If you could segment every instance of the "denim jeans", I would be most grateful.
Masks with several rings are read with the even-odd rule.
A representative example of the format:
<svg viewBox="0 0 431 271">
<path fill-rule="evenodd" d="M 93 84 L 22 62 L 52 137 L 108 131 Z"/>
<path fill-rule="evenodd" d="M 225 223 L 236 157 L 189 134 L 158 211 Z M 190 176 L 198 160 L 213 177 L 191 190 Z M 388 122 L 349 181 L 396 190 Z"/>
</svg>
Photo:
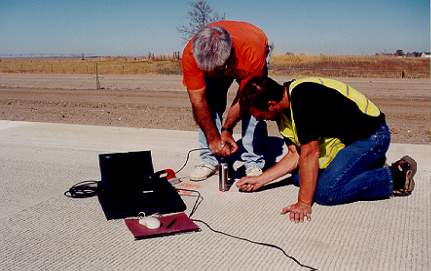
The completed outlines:
<svg viewBox="0 0 431 271">
<path fill-rule="evenodd" d="M 263 141 L 266 137 L 267 134 L 266 129 L 256 129 L 259 123 L 253 116 L 247 115 L 242 118 L 242 152 L 240 155 L 241 160 L 244 161 L 244 168 L 249 168 L 256 167 L 263 168 L 265 164 L 264 158 L 261 152 Z M 206 96 L 211 115 L 217 127 L 218 131 L 220 131 L 222 123 L 222 117 L 227 105 L 227 92 L 234 79 L 223 77 L 221 78 L 213 78 L 215 79 L 206 78 Z M 205 149 L 200 152 L 200 159 L 205 163 L 214 166 L 218 166 L 218 159 L 213 155 L 209 149 Z M 202 130 L 199 128 L 198 134 L 199 138 L 199 144 L 201 148 L 208 148 L 208 144 L 205 136 Z"/>
<path fill-rule="evenodd" d="M 390 132 L 386 124 L 383 124 L 376 132 L 367 139 L 359 140 L 347 146 L 339 152 L 326 169 L 320 171 L 314 196 L 314 202 L 324 205 L 334 205 L 359 201 L 365 201 L 383 199 L 391 196 L 393 189 L 393 180 L 390 168 L 384 167 L 385 155 L 388 149 L 390 141 Z M 294 184 L 299 186 L 299 174 L 295 173 L 292 178 Z"/>
</svg>

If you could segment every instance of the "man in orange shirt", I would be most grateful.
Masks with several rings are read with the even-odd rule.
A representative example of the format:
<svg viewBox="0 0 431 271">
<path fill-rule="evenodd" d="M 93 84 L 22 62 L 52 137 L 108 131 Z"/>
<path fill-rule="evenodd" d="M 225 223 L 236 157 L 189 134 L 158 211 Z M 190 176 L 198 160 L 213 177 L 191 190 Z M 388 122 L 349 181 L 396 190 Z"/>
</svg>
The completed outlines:
<svg viewBox="0 0 431 271">
<path fill-rule="evenodd" d="M 259 154 L 259 138 L 266 133 L 266 123 L 261 124 L 252 116 L 241 116 L 238 100 L 238 95 L 248 80 L 253 77 L 267 75 L 267 57 L 269 53 L 268 39 L 263 31 L 257 27 L 246 22 L 232 21 L 219 21 L 210 24 L 197 33 L 184 47 L 182 58 L 183 82 L 187 89 L 192 106 L 194 117 L 199 127 L 199 142 L 201 147 L 206 147 L 210 149 L 201 151 L 202 164 L 196 167 L 190 175 L 191 180 L 203 180 L 215 173 L 218 163 L 216 156 L 227 157 L 238 150 L 238 146 L 232 136 L 232 132 L 235 125 L 242 117 L 242 144 L 245 150 L 241 155 L 247 175 L 252 176 L 260 175 L 265 164 L 263 155 Z M 239 83 L 238 93 L 232 104 L 222 126 L 222 116 L 226 108 L 227 100 L 227 92 L 234 79 Z"/>
</svg>

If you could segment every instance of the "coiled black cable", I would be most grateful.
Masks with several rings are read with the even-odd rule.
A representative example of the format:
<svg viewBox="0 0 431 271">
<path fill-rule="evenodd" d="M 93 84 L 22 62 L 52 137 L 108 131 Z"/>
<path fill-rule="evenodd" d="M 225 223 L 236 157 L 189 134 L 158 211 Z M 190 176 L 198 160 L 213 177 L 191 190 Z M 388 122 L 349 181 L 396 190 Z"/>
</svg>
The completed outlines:
<svg viewBox="0 0 431 271">
<path fill-rule="evenodd" d="M 64 195 L 70 198 L 85 198 L 94 196 L 98 193 L 97 192 L 98 181 L 89 180 L 87 181 L 80 182 L 74 185 L 66 191 L 65 190 Z"/>
</svg>

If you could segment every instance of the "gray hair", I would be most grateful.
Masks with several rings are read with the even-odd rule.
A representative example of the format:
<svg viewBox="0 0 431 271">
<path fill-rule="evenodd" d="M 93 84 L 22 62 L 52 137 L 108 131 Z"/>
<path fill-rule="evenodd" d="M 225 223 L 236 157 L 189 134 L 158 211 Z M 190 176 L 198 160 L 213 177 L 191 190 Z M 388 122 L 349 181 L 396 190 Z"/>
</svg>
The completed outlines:
<svg viewBox="0 0 431 271">
<path fill-rule="evenodd" d="M 220 27 L 215 26 L 211 27 L 205 27 L 198 32 L 195 36 L 193 43 L 193 55 L 198 66 L 201 70 L 209 72 L 209 71 L 213 71 L 224 66 L 226 63 L 231 53 L 232 43 L 229 33 L 224 29 Z"/>
</svg>

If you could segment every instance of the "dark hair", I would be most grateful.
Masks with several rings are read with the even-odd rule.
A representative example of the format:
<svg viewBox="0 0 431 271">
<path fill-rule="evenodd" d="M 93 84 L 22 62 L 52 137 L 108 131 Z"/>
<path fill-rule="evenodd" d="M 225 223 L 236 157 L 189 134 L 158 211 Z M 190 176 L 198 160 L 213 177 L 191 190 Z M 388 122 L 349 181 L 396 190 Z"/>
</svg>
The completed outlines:
<svg viewBox="0 0 431 271">
<path fill-rule="evenodd" d="M 249 112 L 250 107 L 254 107 L 265 112 L 268 108 L 268 101 L 274 101 L 279 102 L 282 100 L 284 93 L 284 87 L 272 79 L 263 75 L 262 77 L 255 77 L 249 80 L 244 87 L 241 94 L 240 99 L 240 107 L 242 112 Z"/>
</svg>

